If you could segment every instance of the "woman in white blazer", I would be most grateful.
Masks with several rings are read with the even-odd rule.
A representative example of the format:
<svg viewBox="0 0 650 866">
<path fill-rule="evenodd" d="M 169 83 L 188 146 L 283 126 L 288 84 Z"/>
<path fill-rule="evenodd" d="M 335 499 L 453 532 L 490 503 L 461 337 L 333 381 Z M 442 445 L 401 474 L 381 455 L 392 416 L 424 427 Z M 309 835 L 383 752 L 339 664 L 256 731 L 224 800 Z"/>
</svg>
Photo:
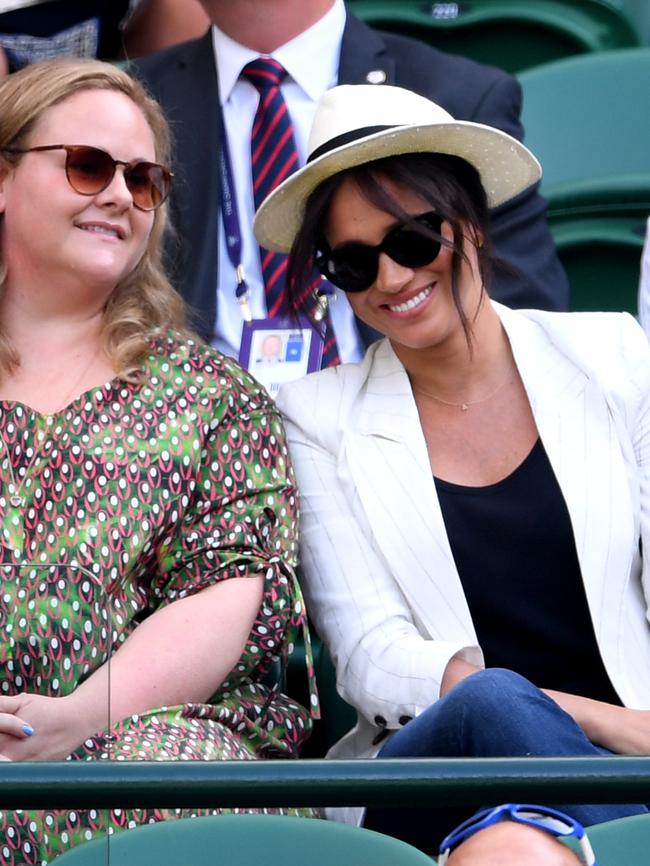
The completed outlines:
<svg viewBox="0 0 650 866">
<path fill-rule="evenodd" d="M 335 660 L 339 692 L 358 710 L 359 724 L 331 750 L 332 756 L 405 755 L 517 755 L 650 754 L 650 640 L 647 575 L 650 468 L 650 349 L 641 328 L 626 314 L 563 314 L 512 311 L 491 302 L 486 294 L 490 271 L 489 212 L 540 179 L 540 166 L 528 150 L 499 130 L 454 119 L 433 103 L 395 87 L 360 85 L 334 88 L 323 97 L 312 132 L 310 161 L 267 199 L 256 216 L 256 234 L 263 247 L 293 251 L 289 291 L 296 298 L 313 262 L 347 296 L 356 315 L 385 338 L 371 346 L 362 362 L 322 371 L 283 388 L 277 401 L 285 415 L 302 498 L 302 565 L 311 616 Z M 463 813 L 371 810 L 365 822 L 428 849 Z M 568 806 L 567 810 L 588 825 L 646 807 Z"/>
</svg>

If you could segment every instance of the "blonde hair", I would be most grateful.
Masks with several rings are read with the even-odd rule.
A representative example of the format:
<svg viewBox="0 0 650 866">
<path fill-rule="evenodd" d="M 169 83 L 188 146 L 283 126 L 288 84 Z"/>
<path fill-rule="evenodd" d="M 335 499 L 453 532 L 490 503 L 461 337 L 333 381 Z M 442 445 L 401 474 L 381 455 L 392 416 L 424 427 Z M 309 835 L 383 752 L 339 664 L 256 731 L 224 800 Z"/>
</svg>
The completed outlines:
<svg viewBox="0 0 650 866">
<path fill-rule="evenodd" d="M 33 64 L 9 76 L 0 83 L 0 155 L 6 164 L 20 161 L 20 156 L 3 153 L 3 148 L 23 146 L 33 128 L 47 109 L 62 102 L 75 93 L 86 90 L 109 90 L 121 92 L 131 99 L 142 112 L 153 134 L 157 162 L 169 164 L 170 152 L 169 129 L 161 109 L 138 82 L 116 66 L 91 59 L 60 58 Z M 152 335 L 171 329 L 186 333 L 185 305 L 166 277 L 161 262 L 162 237 L 167 226 L 167 204 L 154 211 L 153 225 L 143 257 L 133 271 L 116 286 L 104 310 L 101 332 L 102 344 L 117 375 L 129 381 L 137 381 L 143 356 L 147 352 Z M 0 376 L 12 371 L 20 361 L 0 321 Z M 6 280 L 6 268 L 0 249 L 0 292 Z"/>
</svg>

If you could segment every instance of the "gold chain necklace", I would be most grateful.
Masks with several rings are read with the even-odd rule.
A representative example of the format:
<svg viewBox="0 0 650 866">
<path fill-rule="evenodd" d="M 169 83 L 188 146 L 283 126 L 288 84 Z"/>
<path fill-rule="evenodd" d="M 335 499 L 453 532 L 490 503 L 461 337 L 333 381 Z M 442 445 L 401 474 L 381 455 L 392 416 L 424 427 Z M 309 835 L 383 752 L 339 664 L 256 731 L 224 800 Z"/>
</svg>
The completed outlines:
<svg viewBox="0 0 650 866">
<path fill-rule="evenodd" d="M 453 402 L 445 400 L 419 386 L 414 386 L 413 389 L 415 392 L 420 393 L 442 404 L 456 408 L 460 408 L 464 413 L 468 410 L 470 406 L 482 403 L 488 401 L 507 385 L 510 380 L 510 373 L 491 393 L 481 398 L 469 401 Z"/>
</svg>

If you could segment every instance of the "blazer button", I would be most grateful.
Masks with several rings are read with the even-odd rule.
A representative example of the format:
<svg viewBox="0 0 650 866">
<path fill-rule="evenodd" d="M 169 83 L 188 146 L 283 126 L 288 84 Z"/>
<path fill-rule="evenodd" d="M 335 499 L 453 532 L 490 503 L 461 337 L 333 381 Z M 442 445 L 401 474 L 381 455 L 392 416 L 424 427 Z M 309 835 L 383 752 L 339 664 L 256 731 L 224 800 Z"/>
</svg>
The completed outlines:
<svg viewBox="0 0 650 866">
<path fill-rule="evenodd" d="M 398 721 L 401 726 L 407 725 L 410 721 L 414 720 L 412 719 L 414 718 L 408 715 L 403 715 L 399 717 Z"/>
<path fill-rule="evenodd" d="M 382 716 L 381 715 L 377 715 L 374 719 L 374 723 L 379 727 L 386 727 L 387 723 L 386 719 Z"/>
</svg>

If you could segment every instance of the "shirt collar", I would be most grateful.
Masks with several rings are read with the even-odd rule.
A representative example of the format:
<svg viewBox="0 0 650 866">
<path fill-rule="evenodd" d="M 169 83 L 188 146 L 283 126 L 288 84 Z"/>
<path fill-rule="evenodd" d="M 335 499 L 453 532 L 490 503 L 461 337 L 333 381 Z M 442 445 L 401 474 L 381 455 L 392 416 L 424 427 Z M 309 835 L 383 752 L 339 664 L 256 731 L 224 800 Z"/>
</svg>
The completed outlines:
<svg viewBox="0 0 650 866">
<path fill-rule="evenodd" d="M 336 0 L 330 10 L 311 27 L 274 51 L 271 56 L 281 63 L 291 77 L 313 101 L 317 101 L 325 91 L 335 84 L 337 80 L 341 41 L 345 25 L 346 13 L 343 0 Z M 228 100 L 244 66 L 259 56 L 257 52 L 233 40 L 213 24 L 212 35 L 214 56 L 219 58 L 217 65 L 220 99 L 222 105 Z M 314 64 L 314 45 L 318 45 L 320 62 Z"/>
</svg>

